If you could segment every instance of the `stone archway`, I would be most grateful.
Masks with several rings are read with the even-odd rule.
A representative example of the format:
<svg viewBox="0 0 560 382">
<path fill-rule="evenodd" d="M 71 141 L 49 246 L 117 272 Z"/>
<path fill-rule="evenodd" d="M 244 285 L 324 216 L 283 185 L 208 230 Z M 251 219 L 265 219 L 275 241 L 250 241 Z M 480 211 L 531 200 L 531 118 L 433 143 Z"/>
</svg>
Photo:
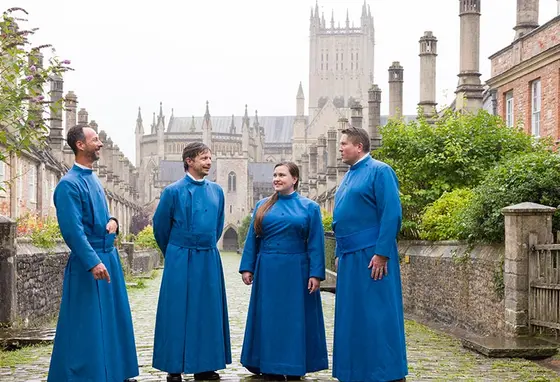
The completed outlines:
<svg viewBox="0 0 560 382">
<path fill-rule="evenodd" d="M 238 235 L 236 231 L 231 227 L 229 227 L 225 232 L 223 238 L 223 250 L 226 251 L 237 252 L 238 248 Z"/>
</svg>

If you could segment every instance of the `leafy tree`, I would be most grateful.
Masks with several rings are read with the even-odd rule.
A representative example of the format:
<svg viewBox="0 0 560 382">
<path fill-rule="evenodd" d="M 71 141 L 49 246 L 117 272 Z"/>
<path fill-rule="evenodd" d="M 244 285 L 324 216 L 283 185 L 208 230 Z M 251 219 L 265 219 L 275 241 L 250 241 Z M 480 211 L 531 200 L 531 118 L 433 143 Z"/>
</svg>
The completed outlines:
<svg viewBox="0 0 560 382">
<path fill-rule="evenodd" d="M 251 220 L 251 215 L 248 215 L 243 219 L 238 231 L 238 243 L 240 248 L 244 248 L 244 245 Z"/>
<path fill-rule="evenodd" d="M 462 214 L 469 205 L 473 197 L 473 190 L 460 188 L 450 192 L 444 192 L 441 197 L 427 207 L 421 219 L 420 226 L 420 238 L 426 240 L 455 240 L 459 239 L 464 231 L 464 226 Z"/>
<path fill-rule="evenodd" d="M 49 119 L 44 116 L 61 108 L 62 101 L 56 104 L 45 99 L 46 86 L 53 76 L 61 76 L 65 71 L 70 70 L 68 60 L 59 60 L 51 45 L 32 46 L 28 38 L 36 32 L 37 28 L 23 29 L 22 26 L 27 20 L 21 17 L 28 14 L 23 8 L 11 8 L 3 12 L 0 22 L 0 148 L 0 161 L 5 162 L 7 157 L 13 154 L 19 155 L 23 151 L 27 151 L 33 146 L 40 148 L 45 144 L 48 133 L 48 123 Z M 48 48 L 52 49 L 52 57 L 48 59 L 47 66 L 43 61 L 42 51 Z"/>
<path fill-rule="evenodd" d="M 474 188 L 486 177 L 486 173 L 504 158 L 518 154 L 537 151 L 551 143 L 544 140 L 539 142 L 519 129 L 507 128 L 500 117 L 491 115 L 482 109 L 477 114 L 463 114 L 458 112 L 448 111 L 431 126 L 424 118 L 406 124 L 397 120 L 390 121 L 381 131 L 383 142 L 381 148 L 372 153 L 374 157 L 391 165 L 399 178 L 404 217 L 402 235 L 411 238 L 419 238 L 419 224 L 426 206 L 434 202 L 445 192 L 449 192 L 459 188 Z"/>
<path fill-rule="evenodd" d="M 504 218 L 501 212 L 502 208 L 524 202 L 532 202 L 554 207 L 558 207 L 560 203 L 560 156 L 556 153 L 544 150 L 539 152 L 525 154 L 510 158 L 490 171 L 483 182 L 475 189 L 473 199 L 463 214 L 465 225 L 463 236 L 471 241 L 500 242 L 504 241 Z M 553 217 L 553 231 L 560 231 L 560 212 L 556 212 Z"/>
</svg>

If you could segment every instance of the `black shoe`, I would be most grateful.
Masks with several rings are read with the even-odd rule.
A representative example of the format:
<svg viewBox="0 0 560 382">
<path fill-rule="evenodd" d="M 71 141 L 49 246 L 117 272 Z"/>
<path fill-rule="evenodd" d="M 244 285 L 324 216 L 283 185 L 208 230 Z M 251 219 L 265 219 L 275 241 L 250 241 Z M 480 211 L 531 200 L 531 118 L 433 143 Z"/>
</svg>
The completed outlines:
<svg viewBox="0 0 560 382">
<path fill-rule="evenodd" d="M 303 378 L 300 376 L 295 376 L 287 375 L 286 378 L 287 381 L 299 381 Z"/>
<path fill-rule="evenodd" d="M 280 375 L 272 374 L 262 373 L 262 375 L 265 380 L 272 381 L 285 381 L 285 379 L 284 375 Z"/>
<path fill-rule="evenodd" d="M 181 374 L 173 374 L 169 373 L 167 376 L 167 382 L 183 382 Z"/>
<path fill-rule="evenodd" d="M 220 379 L 220 378 L 219 374 L 214 371 L 206 371 L 208 372 L 196 373 L 194 375 L 194 379 L 197 380 L 216 380 Z"/>
<path fill-rule="evenodd" d="M 137 380 L 133 378 L 129 378 L 125 380 L 123 381 L 125 382 L 137 382 Z"/>
<path fill-rule="evenodd" d="M 257 376 L 261 374 L 260 368 L 253 367 L 249 366 L 247 366 L 246 369 L 253 374 L 257 375 Z"/>
</svg>

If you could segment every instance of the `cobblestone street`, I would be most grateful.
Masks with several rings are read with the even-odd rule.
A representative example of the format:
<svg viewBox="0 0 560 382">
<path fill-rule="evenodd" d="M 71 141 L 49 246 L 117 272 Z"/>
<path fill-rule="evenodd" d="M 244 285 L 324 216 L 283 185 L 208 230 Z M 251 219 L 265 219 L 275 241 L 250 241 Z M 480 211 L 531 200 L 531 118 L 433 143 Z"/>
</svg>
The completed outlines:
<svg viewBox="0 0 560 382">
<path fill-rule="evenodd" d="M 407 321 L 407 337 L 409 366 L 410 372 L 408 381 L 560 381 L 559 375 L 530 361 L 516 359 L 489 359 L 462 348 L 458 340 L 411 321 Z M 227 288 L 231 332 L 233 363 L 225 370 L 220 372 L 223 380 L 234 381 L 257 381 L 252 375 L 239 364 L 247 307 L 251 288 L 243 284 L 237 271 L 240 256 L 232 253 L 225 253 L 223 257 Z M 140 368 L 139 381 L 165 381 L 165 373 L 154 370 L 151 365 L 153 333 L 161 271 L 154 280 L 145 280 L 145 287 L 129 289 Z M 51 346 L 40 346 L 11 353 L 0 353 L 0 380 L 5 382 L 38 381 L 45 381 L 48 369 Z M 329 356 L 332 356 L 332 342 L 335 296 L 329 293 L 322 293 L 329 351 Z M 333 380 L 329 370 L 308 375 L 306 380 Z"/>
</svg>

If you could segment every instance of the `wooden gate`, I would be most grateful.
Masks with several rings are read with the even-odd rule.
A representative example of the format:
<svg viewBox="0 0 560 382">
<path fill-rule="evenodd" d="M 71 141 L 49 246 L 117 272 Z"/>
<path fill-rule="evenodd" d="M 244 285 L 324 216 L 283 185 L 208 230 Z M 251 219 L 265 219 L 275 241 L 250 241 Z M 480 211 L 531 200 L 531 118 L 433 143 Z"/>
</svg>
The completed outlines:
<svg viewBox="0 0 560 382">
<path fill-rule="evenodd" d="M 529 256 L 529 328 L 531 333 L 550 334 L 555 334 L 557 338 L 560 333 L 560 244 L 538 244 L 532 246 Z"/>
</svg>

